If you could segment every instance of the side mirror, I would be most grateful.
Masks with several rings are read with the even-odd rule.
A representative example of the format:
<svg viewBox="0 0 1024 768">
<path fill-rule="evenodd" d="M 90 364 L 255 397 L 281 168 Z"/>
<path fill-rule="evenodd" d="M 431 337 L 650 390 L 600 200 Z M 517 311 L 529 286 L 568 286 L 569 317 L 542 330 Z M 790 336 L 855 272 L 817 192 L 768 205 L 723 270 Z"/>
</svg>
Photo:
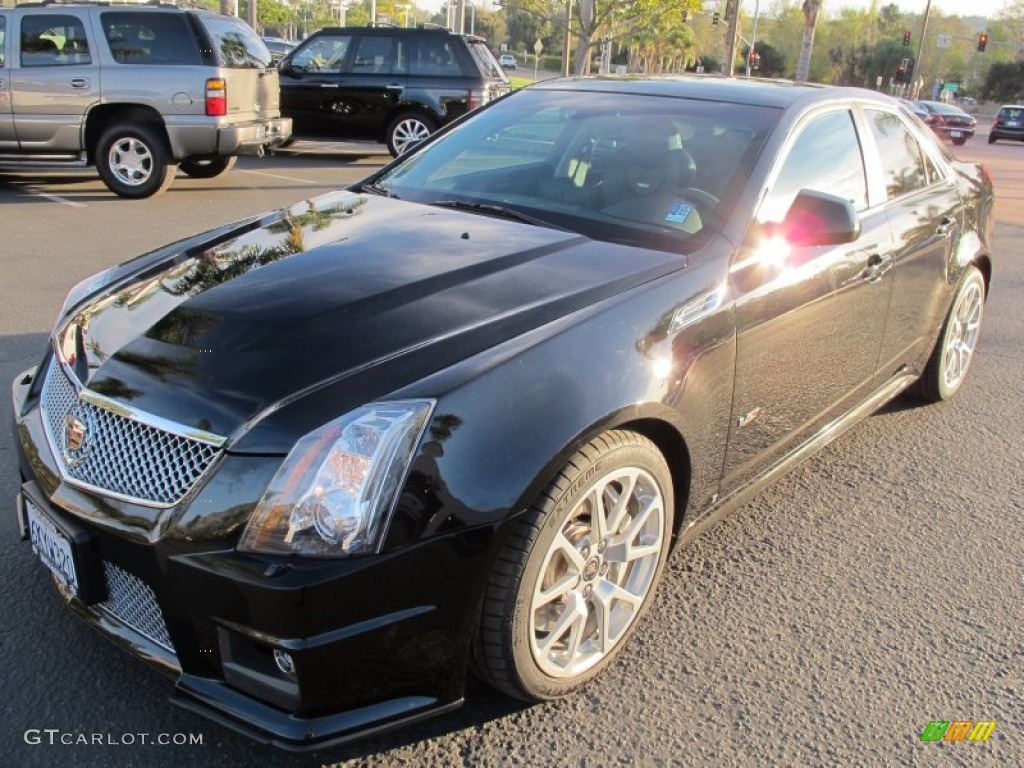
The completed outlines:
<svg viewBox="0 0 1024 768">
<path fill-rule="evenodd" d="M 804 189 L 799 192 L 781 224 L 776 230 L 791 246 L 814 246 L 837 245 L 853 242 L 860 236 L 861 226 L 856 212 L 849 201 L 827 193 Z"/>
</svg>

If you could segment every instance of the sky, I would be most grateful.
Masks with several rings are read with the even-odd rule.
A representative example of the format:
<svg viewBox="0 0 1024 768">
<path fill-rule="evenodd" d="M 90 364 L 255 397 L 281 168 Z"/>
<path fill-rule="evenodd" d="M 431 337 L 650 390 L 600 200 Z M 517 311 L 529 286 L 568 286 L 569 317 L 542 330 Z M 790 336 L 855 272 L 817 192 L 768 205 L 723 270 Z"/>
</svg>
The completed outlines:
<svg viewBox="0 0 1024 768">
<path fill-rule="evenodd" d="M 940 10 L 945 14 L 995 16 L 1002 7 L 1006 4 L 1006 0 L 932 0 L 932 11 Z M 905 13 L 923 13 L 928 0 L 880 0 L 880 7 L 894 1 Z M 824 9 L 827 11 L 844 7 L 870 8 L 871 0 L 824 0 Z M 435 10 L 444 6 L 446 0 L 415 0 L 419 8 Z M 776 0 L 760 0 L 761 10 L 771 9 Z M 756 0 L 742 0 L 749 13 L 753 13 Z M 477 0 L 478 6 L 482 6 L 488 0 Z"/>
</svg>

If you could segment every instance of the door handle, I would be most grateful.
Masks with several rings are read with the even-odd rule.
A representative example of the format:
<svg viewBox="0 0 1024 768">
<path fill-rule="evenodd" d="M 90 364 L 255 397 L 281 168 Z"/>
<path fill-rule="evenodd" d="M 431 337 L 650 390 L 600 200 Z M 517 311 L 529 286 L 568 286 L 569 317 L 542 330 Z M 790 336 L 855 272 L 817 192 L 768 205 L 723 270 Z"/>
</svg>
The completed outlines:
<svg viewBox="0 0 1024 768">
<path fill-rule="evenodd" d="M 340 85 L 336 83 L 322 83 L 320 88 L 335 88 L 335 89 L 340 87 Z"/>
<path fill-rule="evenodd" d="M 863 279 L 869 282 L 878 282 L 888 270 L 891 265 L 891 260 L 879 253 L 869 255 L 866 266 L 862 274 Z"/>
<path fill-rule="evenodd" d="M 944 216 L 936 230 L 936 234 L 940 237 L 944 238 L 950 235 L 956 224 L 956 220 L 950 216 Z"/>
<path fill-rule="evenodd" d="M 91 85 L 89 79 L 80 77 L 76 77 L 70 81 L 71 87 L 75 89 L 82 89 L 87 88 Z"/>
<path fill-rule="evenodd" d="M 399 92 L 403 90 L 403 86 L 399 84 L 390 84 L 386 86 L 386 90 L 391 91 Z"/>
</svg>

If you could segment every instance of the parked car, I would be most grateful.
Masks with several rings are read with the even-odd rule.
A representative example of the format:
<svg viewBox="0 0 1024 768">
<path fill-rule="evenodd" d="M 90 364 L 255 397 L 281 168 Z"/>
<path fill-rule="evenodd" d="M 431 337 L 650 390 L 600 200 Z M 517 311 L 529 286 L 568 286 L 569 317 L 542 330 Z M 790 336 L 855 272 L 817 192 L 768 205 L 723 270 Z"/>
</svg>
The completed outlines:
<svg viewBox="0 0 1024 768">
<path fill-rule="evenodd" d="M 296 43 L 281 38 L 273 37 L 261 37 L 262 40 L 270 54 L 274 63 L 279 63 L 290 51 L 296 47 Z"/>
<path fill-rule="evenodd" d="M 296 136 L 342 139 L 367 139 L 385 142 L 392 154 L 396 156 L 443 125 L 509 91 L 509 80 L 482 38 L 430 28 L 363 27 L 323 29 L 306 39 L 280 63 L 283 113 L 294 120 Z"/>
<path fill-rule="evenodd" d="M 109 269 L 71 289 L 39 367 L 19 375 L 13 389 L 21 483 L 18 508 L 22 530 L 76 612 L 123 647 L 176 675 L 175 701 L 275 745 L 309 747 L 397 726 L 459 706 L 470 665 L 499 691 L 533 702 L 571 694 L 613 664 L 650 605 L 672 543 L 688 540 L 862 418 L 907 389 L 925 401 L 948 400 L 962 389 L 976 351 L 992 269 L 993 186 L 981 165 L 958 161 L 894 100 L 869 91 L 707 77 L 566 79 L 523 89 L 448 127 L 359 184 L 184 240 Z"/>
<path fill-rule="evenodd" d="M 988 143 L 993 144 L 999 139 L 1005 139 L 1024 140 L 1024 106 L 1018 105 L 1004 105 L 999 110 L 994 119 L 988 138 Z"/>
<path fill-rule="evenodd" d="M 950 141 L 955 145 L 963 145 L 969 138 L 973 137 L 977 123 L 975 118 L 954 105 L 935 101 L 921 101 L 917 103 L 927 110 L 929 114 L 924 120 L 938 136 Z"/>
<path fill-rule="evenodd" d="M 931 114 L 928 109 L 921 105 L 917 102 L 909 99 L 902 99 L 898 99 L 902 105 L 914 115 L 927 123 L 928 120 Z"/>
<path fill-rule="evenodd" d="M 238 19 L 206 11 L 162 6 L 61 3 L 36 3 L 0 10 L 0 54 L 0 168 L 7 170 L 49 170 L 95 166 L 109 190 L 128 198 L 145 198 L 165 190 L 179 168 L 192 177 L 210 178 L 228 171 L 240 154 L 259 154 L 288 140 L 292 121 L 280 117 L 278 77 L 265 46 L 251 28 Z"/>
<path fill-rule="evenodd" d="M 502 54 L 499 59 L 500 66 L 506 70 L 511 70 L 513 71 L 517 69 L 517 60 L 512 54 Z"/>
</svg>

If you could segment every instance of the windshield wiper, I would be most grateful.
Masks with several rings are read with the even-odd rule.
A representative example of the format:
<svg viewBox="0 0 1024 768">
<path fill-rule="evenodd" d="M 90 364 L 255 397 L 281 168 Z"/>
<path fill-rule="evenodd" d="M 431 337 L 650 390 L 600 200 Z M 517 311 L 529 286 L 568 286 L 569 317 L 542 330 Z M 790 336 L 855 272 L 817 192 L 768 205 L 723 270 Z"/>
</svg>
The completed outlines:
<svg viewBox="0 0 1024 768">
<path fill-rule="evenodd" d="M 364 192 L 368 192 L 385 197 L 399 199 L 386 188 L 377 183 L 368 183 L 360 186 L 359 191 Z"/>
<path fill-rule="evenodd" d="M 464 210 L 507 219 L 536 226 L 567 231 L 564 228 L 522 212 L 498 205 L 449 199 L 445 200 L 433 201 L 428 205 Z"/>
</svg>

